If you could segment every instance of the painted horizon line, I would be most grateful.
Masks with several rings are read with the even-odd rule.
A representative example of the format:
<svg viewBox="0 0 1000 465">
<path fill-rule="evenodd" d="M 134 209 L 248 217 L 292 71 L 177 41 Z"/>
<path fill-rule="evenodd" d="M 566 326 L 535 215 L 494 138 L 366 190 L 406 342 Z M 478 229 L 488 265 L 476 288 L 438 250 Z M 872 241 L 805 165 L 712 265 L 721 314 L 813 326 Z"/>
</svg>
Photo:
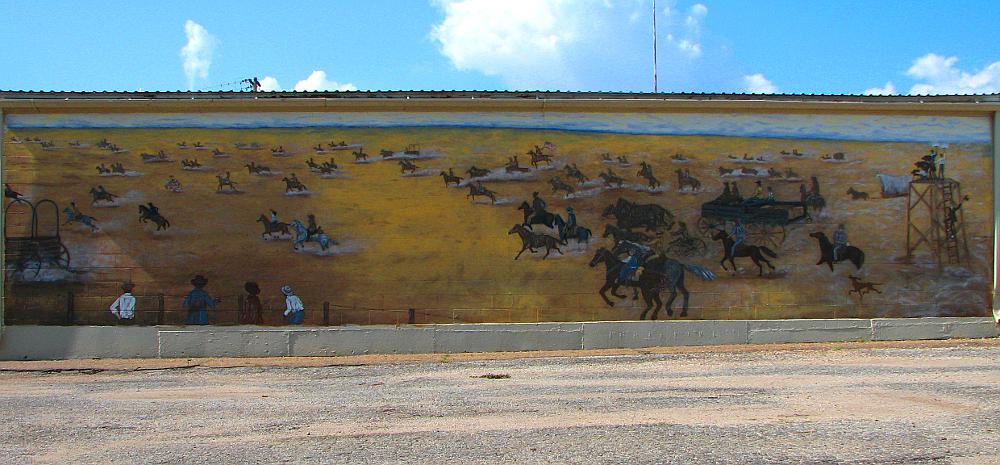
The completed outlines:
<svg viewBox="0 0 1000 465">
<path fill-rule="evenodd" d="M 342 113 L 292 112 L 286 113 L 111 114 L 51 114 L 35 115 L 13 114 L 6 117 L 9 129 L 308 129 L 313 128 L 380 129 L 429 128 L 452 129 L 502 129 L 564 131 L 606 134 L 679 136 L 713 136 L 890 142 L 947 143 L 991 143 L 990 118 L 984 117 L 870 115 L 709 114 L 687 113 L 649 114 L 639 113 L 604 113 L 442 112 L 400 112 Z"/>
</svg>

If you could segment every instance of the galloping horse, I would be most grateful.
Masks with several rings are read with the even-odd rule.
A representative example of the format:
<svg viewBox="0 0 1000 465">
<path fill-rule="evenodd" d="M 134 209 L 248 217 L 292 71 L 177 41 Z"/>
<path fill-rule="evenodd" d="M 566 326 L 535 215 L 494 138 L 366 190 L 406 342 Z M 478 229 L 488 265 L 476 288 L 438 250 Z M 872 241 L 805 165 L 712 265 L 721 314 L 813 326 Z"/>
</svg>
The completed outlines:
<svg viewBox="0 0 1000 465">
<path fill-rule="evenodd" d="M 681 263 L 675 260 L 662 257 L 655 258 L 645 263 L 644 271 L 637 281 L 631 281 L 623 283 L 617 281 L 624 263 L 618 260 L 613 253 L 602 247 L 598 249 L 588 266 L 595 267 L 599 263 L 603 262 L 606 266 L 605 283 L 598 292 L 608 305 L 613 307 L 614 303 L 608 299 L 605 293 L 609 288 L 615 297 L 622 298 L 627 296 L 617 294 L 616 290 L 622 285 L 639 288 L 647 307 L 639 317 L 643 320 L 655 304 L 655 308 L 649 319 L 656 320 L 663 303 L 659 295 L 664 290 L 668 290 L 672 293 L 666 303 L 667 315 L 673 316 L 672 304 L 676 298 L 678 288 L 683 296 L 683 307 L 680 317 L 687 316 L 689 293 L 684 284 L 684 272 L 689 271 L 707 281 L 714 280 L 716 276 L 711 271 L 700 266 Z"/>
<path fill-rule="evenodd" d="M 265 215 L 261 214 L 256 221 L 262 223 L 264 227 L 264 231 L 261 235 L 263 239 L 268 236 L 273 237 L 275 233 L 280 234 L 290 235 L 289 224 L 284 222 L 278 222 L 272 225 L 271 221 L 266 218 Z"/>
<path fill-rule="evenodd" d="M 552 192 L 555 193 L 561 190 L 566 191 L 567 195 L 575 193 L 575 188 L 571 185 L 563 181 L 559 176 L 555 176 L 548 181 L 552 187 Z"/>
<path fill-rule="evenodd" d="M 645 227 L 646 231 L 651 231 L 661 227 L 669 229 L 673 226 L 674 218 L 672 214 L 665 208 L 656 204 L 640 204 L 634 203 L 620 197 L 616 203 L 608 206 L 602 213 L 602 217 L 606 218 L 612 216 L 616 218 L 618 228 L 629 229 L 640 226 Z"/>
<path fill-rule="evenodd" d="M 518 210 L 523 210 L 524 222 L 521 224 L 531 230 L 533 224 L 538 224 L 547 226 L 551 228 L 555 228 L 555 221 L 556 215 L 553 214 L 544 210 L 536 212 L 527 201 L 524 201 L 519 205 Z"/>
<path fill-rule="evenodd" d="M 613 237 L 614 243 L 618 243 L 623 240 L 640 243 L 644 243 L 652 241 L 653 237 L 641 232 L 635 232 L 619 228 L 612 224 L 606 224 L 606 226 L 602 237 L 606 239 L 609 235 Z"/>
<path fill-rule="evenodd" d="M 522 248 L 514 258 L 516 261 L 525 250 L 529 250 L 534 253 L 536 248 L 545 247 L 546 253 L 542 258 L 543 260 L 550 254 L 551 250 L 555 250 L 561 255 L 564 253 L 558 247 L 560 244 L 565 245 L 566 241 L 561 241 L 554 237 L 543 234 L 539 234 L 531 232 L 521 224 L 516 224 L 508 231 L 508 235 L 517 233 L 522 241 Z"/>
<path fill-rule="evenodd" d="M 650 190 L 653 190 L 660 186 L 660 182 L 653 173 L 651 165 L 642 160 L 641 165 L 641 169 L 637 173 L 637 175 L 646 179 L 649 186 Z"/>
<path fill-rule="evenodd" d="M 463 179 L 463 178 L 444 171 L 440 171 L 440 176 L 443 177 L 446 188 L 450 183 L 454 183 L 458 187 Z"/>
<path fill-rule="evenodd" d="M 296 232 L 293 242 L 293 249 L 297 251 L 301 245 L 304 249 L 306 242 L 316 242 L 319 244 L 322 251 L 326 251 L 330 245 L 337 245 L 339 242 L 332 240 L 326 233 L 321 233 L 310 236 L 307 228 L 302 222 L 296 219 L 290 225 Z"/>
<path fill-rule="evenodd" d="M 470 192 L 467 196 L 467 198 L 471 197 L 474 203 L 476 196 L 483 196 L 491 199 L 491 203 L 494 204 L 496 203 L 496 192 L 488 189 L 481 183 L 477 182 L 474 182 L 467 185 L 469 186 Z"/>
<path fill-rule="evenodd" d="M 294 190 L 297 192 L 303 192 L 308 190 L 306 186 L 300 181 L 296 178 L 283 177 L 282 181 L 286 183 L 286 193 Z"/>
<path fill-rule="evenodd" d="M 590 237 L 592 237 L 592 233 L 590 229 L 579 225 L 576 225 L 572 230 L 568 230 L 568 225 L 559 215 L 555 215 L 554 223 L 559 232 L 559 239 L 565 243 L 570 237 L 576 239 L 577 243 L 584 242 L 589 242 Z"/>
<path fill-rule="evenodd" d="M 737 269 L 733 258 L 746 257 L 750 257 L 759 269 L 759 275 L 763 275 L 763 267 L 762 262 L 768 266 L 773 272 L 776 268 L 766 259 L 765 255 L 774 258 L 778 257 L 775 252 L 764 246 L 746 245 L 744 244 L 737 247 L 734 255 L 733 250 L 734 241 L 725 231 L 720 229 L 712 237 L 713 240 L 722 241 L 725 254 L 720 263 L 724 270 L 728 270 L 725 266 L 725 262 L 728 260 L 732 266 L 734 274 Z"/>
<path fill-rule="evenodd" d="M 106 191 L 102 186 L 101 191 L 95 188 L 91 188 L 89 192 L 92 196 L 92 205 L 95 204 L 99 201 L 103 201 L 109 203 L 113 203 L 118 196 Z"/>
<path fill-rule="evenodd" d="M 856 269 L 860 269 L 864 265 L 865 256 L 864 252 L 859 248 L 852 246 L 845 246 L 834 262 L 833 256 L 834 246 L 823 232 L 818 231 L 809 234 L 809 236 L 814 238 L 818 241 L 821 255 L 820 259 L 816 265 L 828 264 L 831 271 L 834 271 L 834 264 L 846 260 L 848 260 L 856 266 Z"/>
<path fill-rule="evenodd" d="M 77 215 L 70 207 L 65 207 L 63 210 L 67 218 L 65 225 L 77 222 L 89 227 L 92 231 L 96 231 L 99 229 L 96 224 L 96 218 L 81 213 Z"/>
<path fill-rule="evenodd" d="M 139 205 L 138 209 L 140 216 L 140 222 L 151 221 L 158 226 L 155 230 L 165 230 L 169 228 L 171 223 L 159 213 L 154 213 L 152 209 L 145 205 Z"/>
</svg>

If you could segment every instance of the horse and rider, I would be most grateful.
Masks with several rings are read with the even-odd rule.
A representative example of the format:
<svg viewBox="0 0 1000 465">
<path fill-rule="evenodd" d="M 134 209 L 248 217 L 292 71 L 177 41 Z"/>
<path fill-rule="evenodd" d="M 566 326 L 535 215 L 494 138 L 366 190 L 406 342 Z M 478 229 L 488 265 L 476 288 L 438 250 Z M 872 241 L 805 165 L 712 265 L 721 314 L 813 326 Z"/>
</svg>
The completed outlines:
<svg viewBox="0 0 1000 465">
<path fill-rule="evenodd" d="M 170 223 L 160 212 L 158 207 L 151 202 L 149 202 L 145 205 L 140 204 L 138 208 L 139 214 L 139 222 L 145 222 L 150 221 L 157 225 L 156 230 L 164 230 L 170 228 Z"/>
</svg>

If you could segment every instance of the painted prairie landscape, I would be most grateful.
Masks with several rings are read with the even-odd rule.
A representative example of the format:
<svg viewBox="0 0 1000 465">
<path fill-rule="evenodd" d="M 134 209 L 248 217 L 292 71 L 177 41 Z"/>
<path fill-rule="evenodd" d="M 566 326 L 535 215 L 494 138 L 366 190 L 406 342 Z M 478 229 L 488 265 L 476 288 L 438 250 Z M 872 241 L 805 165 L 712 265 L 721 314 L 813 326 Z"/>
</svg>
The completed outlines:
<svg viewBox="0 0 1000 465">
<path fill-rule="evenodd" d="M 405 121 L 394 127 L 267 127 L 68 127 L 10 124 L 5 133 L 5 181 L 33 204 L 48 198 L 58 206 L 59 240 L 68 253 L 68 263 L 16 263 L 8 245 L 6 304 L 8 321 L 36 321 L 41 308 L 64 307 L 69 292 L 77 323 L 110 323 L 107 309 L 124 281 L 134 282 L 141 322 L 155 322 L 150 313 L 162 298 L 167 324 L 183 321 L 180 302 L 193 275 L 205 275 L 208 292 L 221 300 L 212 324 L 233 324 L 245 281 L 260 283 L 267 324 L 280 324 L 285 301 L 278 288 L 290 284 L 306 305 L 306 324 L 322 324 L 324 304 L 331 324 L 405 323 L 412 308 L 417 323 L 624 320 L 640 318 L 647 304 L 626 285 L 606 302 L 599 293 L 608 275 L 597 257 L 604 248 L 620 263 L 629 257 L 606 231 L 622 224 L 608 208 L 656 205 L 670 216 L 656 227 L 623 227 L 637 244 L 677 239 L 682 221 L 694 240 L 670 249 L 670 258 L 689 267 L 682 279 L 691 296 L 685 317 L 681 295 L 657 318 L 734 319 L 982 315 L 989 306 L 991 253 L 991 167 L 988 143 L 975 138 L 937 141 L 881 136 L 868 139 L 710 134 L 645 134 L 636 130 L 584 130 L 574 127 L 406 126 Z M 920 179 L 914 164 L 932 151 L 947 155 L 946 177 L 960 183 L 960 256 L 956 263 L 938 259 L 934 247 L 925 243 L 907 257 L 907 196 L 886 197 L 880 175 Z M 724 182 L 734 183 L 745 200 L 753 196 L 758 182 L 781 206 L 737 200 L 730 207 L 786 211 L 766 224 L 748 223 L 746 244 L 764 247 L 774 255 L 762 255 L 774 266 L 758 268 L 749 257 L 735 258 L 736 272 L 720 262 L 728 250 L 711 236 L 734 227 L 704 208 L 724 195 Z M 823 255 L 816 232 L 831 238 L 840 223 L 864 258 L 860 266 L 848 260 L 817 265 Z M 330 242 L 308 241 L 296 248 L 296 231 L 267 233 L 272 209 L 281 223 L 307 222 L 311 213 Z M 518 206 L 532 203 L 536 191 L 547 212 L 567 221 L 571 207 L 581 228 L 562 238 L 558 226 L 532 222 Z M 6 211 L 6 240 L 30 237 L 30 208 L 16 201 Z M 558 250 L 524 250 L 514 226 L 530 223 L 530 233 L 552 237 Z M 55 207 L 38 205 L 36 237 L 55 228 Z M 169 225 L 140 220 L 139 207 L 152 203 Z M 66 216 L 71 204 L 93 220 L 93 227 Z M 638 174 L 646 164 L 656 182 Z M 705 280 L 694 269 L 708 270 L 715 279 Z M 472 167 L 490 171 L 470 179 Z M 855 293 L 854 281 L 873 285 Z M 654 289 L 665 303 L 670 289 Z M 934 214 L 919 206 L 913 215 Z M 111 201 L 93 192 L 111 193 Z"/>
</svg>

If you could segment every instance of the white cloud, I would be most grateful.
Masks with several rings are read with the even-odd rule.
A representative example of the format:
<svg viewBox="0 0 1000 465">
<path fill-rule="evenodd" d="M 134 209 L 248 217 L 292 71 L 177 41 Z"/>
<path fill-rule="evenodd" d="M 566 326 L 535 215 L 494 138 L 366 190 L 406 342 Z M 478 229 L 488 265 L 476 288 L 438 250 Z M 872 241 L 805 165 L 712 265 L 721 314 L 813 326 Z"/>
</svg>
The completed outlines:
<svg viewBox="0 0 1000 465">
<path fill-rule="evenodd" d="M 191 20 L 186 20 L 184 28 L 187 42 L 182 48 L 180 54 L 183 60 L 183 67 L 188 83 L 188 88 L 193 90 L 196 79 L 207 79 L 212 61 L 212 57 L 217 41 L 203 26 Z"/>
<path fill-rule="evenodd" d="M 869 88 L 864 91 L 864 95 L 892 95 L 897 93 L 897 90 L 894 85 L 890 80 L 882 87 L 875 87 Z"/>
<path fill-rule="evenodd" d="M 430 0 L 444 15 L 432 28 L 429 36 L 437 45 L 441 54 L 458 70 L 476 72 L 495 77 L 508 89 L 537 90 L 652 90 L 652 10 L 650 0 Z M 680 82 L 705 81 L 694 76 L 701 69 L 695 62 L 709 54 L 710 49 L 703 40 L 705 19 L 709 9 L 698 2 L 692 6 L 660 8 L 656 14 L 659 39 L 659 81 L 675 88 L 688 85 Z"/>
<path fill-rule="evenodd" d="M 689 8 L 683 20 L 683 26 L 680 26 L 680 11 L 668 7 L 663 10 L 667 19 L 666 26 L 668 31 L 676 31 L 676 36 L 673 32 L 666 34 L 667 42 L 688 58 L 692 59 L 700 57 L 702 53 L 701 37 L 702 33 L 702 24 L 708 13 L 708 9 L 704 4 L 696 3 Z"/>
<path fill-rule="evenodd" d="M 976 72 L 968 72 L 954 67 L 958 60 L 957 56 L 947 57 L 931 53 L 915 60 L 912 66 L 907 70 L 906 74 L 918 82 L 911 87 L 909 94 L 964 94 L 993 93 L 1000 92 L 1000 61 L 995 62 Z"/>
<path fill-rule="evenodd" d="M 322 70 L 315 70 L 304 80 L 298 81 L 294 87 L 294 91 L 354 91 L 359 89 L 353 83 L 339 83 L 335 81 L 328 80 L 326 72 Z M 273 83 L 277 84 L 276 79 Z"/>
<path fill-rule="evenodd" d="M 750 93 L 772 94 L 779 92 L 779 88 L 776 86 L 761 73 L 757 73 L 755 74 L 743 76 L 744 91 Z"/>
<path fill-rule="evenodd" d="M 441 52 L 458 70 L 474 70 L 489 75 L 500 76 L 514 85 L 534 81 L 529 77 L 531 72 L 556 72 L 561 69 L 566 49 L 579 40 L 581 16 L 603 6 L 598 1 L 586 0 L 576 3 L 565 0 L 436 0 L 437 4 L 444 9 L 445 18 L 431 29 L 431 38 L 439 43 Z"/>
<path fill-rule="evenodd" d="M 265 76 L 264 78 L 260 79 L 261 91 L 280 91 L 281 87 L 277 79 L 273 77 L 269 76 Z"/>
</svg>

